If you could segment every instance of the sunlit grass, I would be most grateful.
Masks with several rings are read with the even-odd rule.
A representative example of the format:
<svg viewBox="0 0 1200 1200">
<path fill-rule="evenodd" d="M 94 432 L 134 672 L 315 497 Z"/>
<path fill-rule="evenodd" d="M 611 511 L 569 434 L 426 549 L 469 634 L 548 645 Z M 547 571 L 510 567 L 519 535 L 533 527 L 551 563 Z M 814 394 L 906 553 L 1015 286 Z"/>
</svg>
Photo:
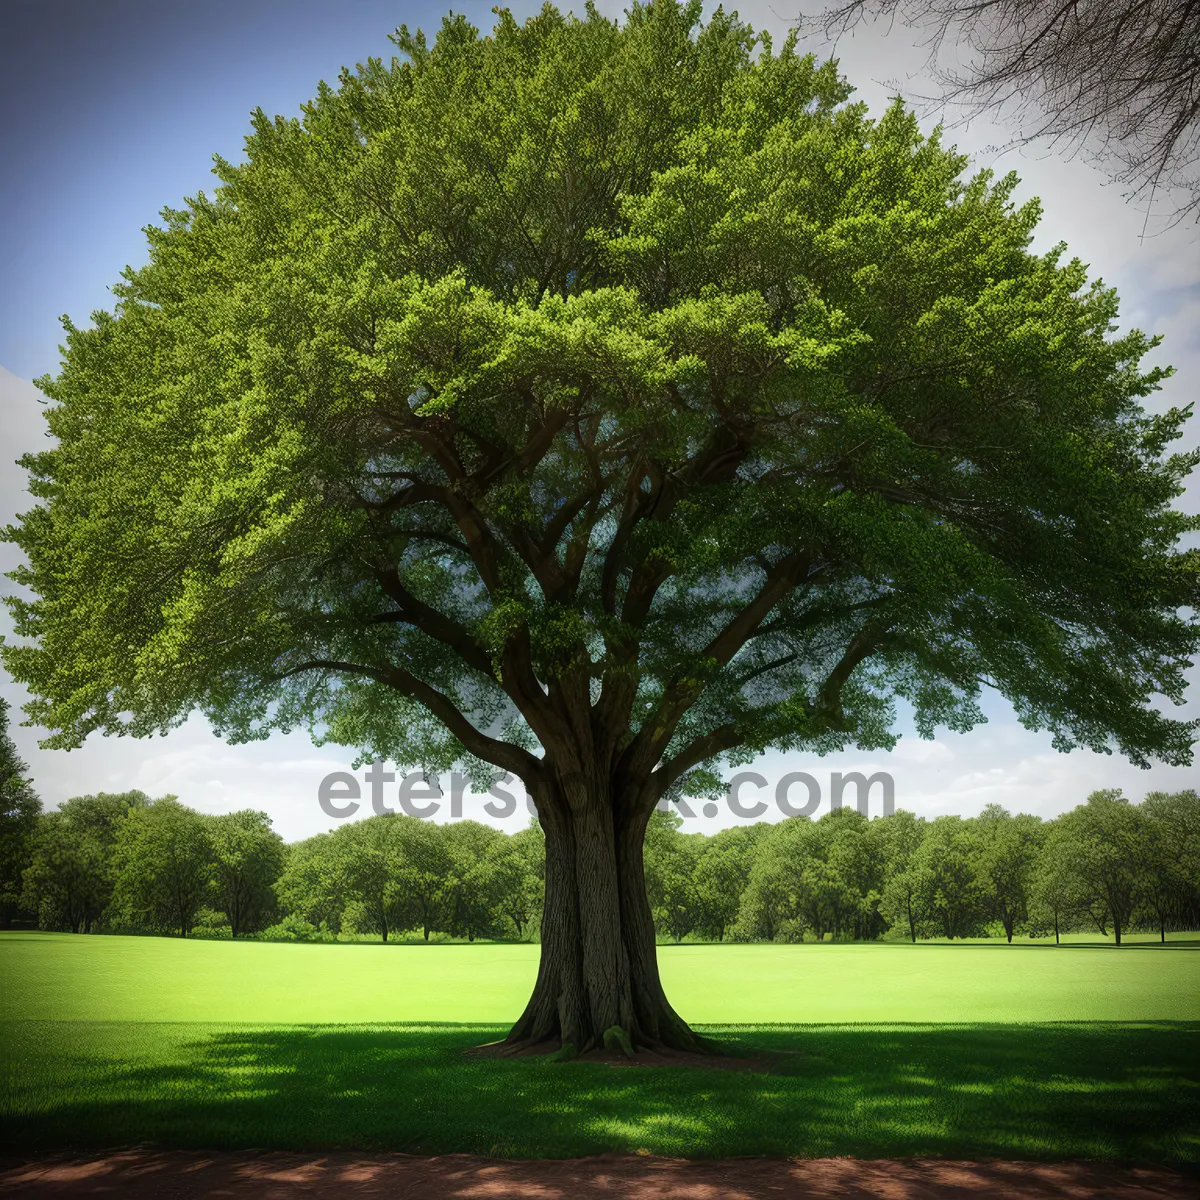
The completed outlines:
<svg viewBox="0 0 1200 1200">
<path fill-rule="evenodd" d="M 312 945 L 19 933 L 0 935 L 0 1019 L 16 1017 L 81 1020 L 296 1022 L 510 1022 L 519 1014 L 537 976 L 537 945 Z M 659 947 L 660 968 L 668 994 L 679 1013 L 692 1022 L 792 1023 L 858 1021 L 956 1021 L 1014 1023 L 1071 1020 L 1200 1020 L 1200 947 L 1011 946 L 995 944 L 684 945 Z"/>
</svg>

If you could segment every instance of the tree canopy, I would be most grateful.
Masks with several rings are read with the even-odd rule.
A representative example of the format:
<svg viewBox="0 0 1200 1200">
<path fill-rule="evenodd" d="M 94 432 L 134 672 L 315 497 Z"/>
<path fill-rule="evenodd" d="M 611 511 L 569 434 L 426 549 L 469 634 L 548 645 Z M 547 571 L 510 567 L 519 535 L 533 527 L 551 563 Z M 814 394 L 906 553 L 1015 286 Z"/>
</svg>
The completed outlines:
<svg viewBox="0 0 1200 1200">
<path fill-rule="evenodd" d="M 911 702 L 921 734 L 976 724 L 984 685 L 1009 697 L 1026 726 L 1052 730 L 1055 744 L 1188 763 L 1196 725 L 1159 713 L 1151 697 L 1180 701 L 1198 627 L 1178 610 L 1197 601 L 1196 553 L 1177 550 L 1178 535 L 1198 524 L 1170 507 L 1198 454 L 1166 454 L 1188 410 L 1149 416 L 1139 404 L 1171 371 L 1137 367 L 1156 342 L 1135 329 L 1112 340 L 1118 297 L 1063 251 L 1029 252 L 1040 204 L 1011 205 L 1015 176 L 961 178 L 968 159 L 921 132 L 899 99 L 874 121 L 835 70 L 718 12 L 665 2 L 631 8 L 624 23 L 545 10 L 521 26 L 503 9 L 487 38 L 460 16 L 446 17 L 434 45 L 401 27 L 394 39 L 404 58 L 345 71 L 293 120 L 256 113 L 243 164 L 216 160 L 220 186 L 147 228 L 150 262 L 125 272 L 115 311 L 68 330 L 62 371 L 40 380 L 57 445 L 25 459 L 39 503 L 11 533 L 29 560 L 15 576 L 34 596 L 10 601 L 24 642 L 2 652 L 54 746 L 75 746 L 92 730 L 143 735 L 178 724 L 196 707 L 235 741 L 297 726 L 400 766 L 515 773 L 526 781 L 547 836 L 543 974 L 520 1035 L 592 1046 L 615 1024 L 643 1043 L 692 1044 L 658 985 L 640 850 L 647 821 L 663 795 L 715 788 L 718 766 L 767 749 L 890 748 L 897 698 Z"/>
</svg>

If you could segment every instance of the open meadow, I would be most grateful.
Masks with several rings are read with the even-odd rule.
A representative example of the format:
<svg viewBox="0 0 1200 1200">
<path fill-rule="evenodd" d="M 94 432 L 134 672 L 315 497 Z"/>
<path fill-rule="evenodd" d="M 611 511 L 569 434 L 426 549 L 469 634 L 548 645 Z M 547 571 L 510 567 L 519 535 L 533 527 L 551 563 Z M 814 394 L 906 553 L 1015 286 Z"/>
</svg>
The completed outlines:
<svg viewBox="0 0 1200 1200">
<path fill-rule="evenodd" d="M 1200 1159 L 1200 945 L 1182 939 L 1159 946 L 957 944 L 689 945 L 659 947 L 664 983 L 678 1011 L 733 1053 L 769 1055 L 766 1072 L 470 1058 L 463 1051 L 503 1036 L 528 994 L 538 967 L 536 945 L 309 945 L 16 933 L 0 935 L 0 1114 L 7 1151 L 147 1144 L 186 1148 L 384 1149 L 512 1156 L 570 1156 L 617 1151 L 700 1157 L 747 1155 L 1077 1158 L 1179 1163 Z"/>
</svg>

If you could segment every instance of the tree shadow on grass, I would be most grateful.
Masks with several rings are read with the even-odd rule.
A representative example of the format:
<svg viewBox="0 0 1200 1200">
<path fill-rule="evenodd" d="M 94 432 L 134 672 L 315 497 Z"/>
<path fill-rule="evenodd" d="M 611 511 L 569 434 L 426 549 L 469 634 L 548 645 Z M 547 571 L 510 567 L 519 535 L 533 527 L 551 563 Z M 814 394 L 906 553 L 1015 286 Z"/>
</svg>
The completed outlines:
<svg viewBox="0 0 1200 1200">
<path fill-rule="evenodd" d="M 768 1075 L 688 1067 L 609 1067 L 603 1064 L 472 1058 L 463 1051 L 505 1033 L 491 1026 L 293 1026 L 277 1028 L 13 1021 L 4 1031 L 3 1142 L 9 1152 L 147 1144 L 184 1148 L 388 1149 L 419 1153 L 461 1152 L 506 1157 L 573 1156 L 615 1151 L 694 1157 L 761 1155 L 885 1157 L 929 1156 L 1193 1162 L 1200 1158 L 1200 1023 L 891 1026 L 715 1027 L 705 1031 L 735 1055 L 771 1054 L 776 1062 Z"/>
</svg>

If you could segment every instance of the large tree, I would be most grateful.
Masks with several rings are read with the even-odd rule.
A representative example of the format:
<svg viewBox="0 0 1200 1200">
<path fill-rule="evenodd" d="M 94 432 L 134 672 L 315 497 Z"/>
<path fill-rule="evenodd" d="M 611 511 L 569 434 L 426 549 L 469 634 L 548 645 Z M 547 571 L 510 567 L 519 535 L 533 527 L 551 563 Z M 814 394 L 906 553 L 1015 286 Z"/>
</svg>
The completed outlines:
<svg viewBox="0 0 1200 1200">
<path fill-rule="evenodd" d="M 96 730 L 147 735 L 202 709 L 219 734 L 239 741 L 299 725 L 402 767 L 519 775 L 537 806 L 547 850 L 540 974 L 511 1041 L 594 1047 L 617 1025 L 639 1046 L 699 1044 L 661 988 L 641 860 L 645 826 L 661 798 L 714 788 L 721 761 L 746 761 L 764 749 L 890 748 L 896 696 L 912 703 L 921 732 L 972 727 L 985 683 L 1011 699 L 1028 727 L 1052 729 L 1056 742 L 1187 763 L 1195 730 L 1149 706 L 1155 694 L 1179 699 L 1198 631 L 1177 609 L 1196 600 L 1195 558 L 1175 549 L 1190 521 L 1170 508 L 1195 455 L 1164 457 L 1186 414 L 1145 415 L 1138 404 L 1169 372 L 1136 368 L 1154 342 L 1135 330 L 1110 341 L 1118 300 L 1077 261 L 1028 251 L 1040 205 L 1008 203 L 1016 177 L 959 179 L 968 160 L 923 136 L 899 101 L 873 121 L 835 71 L 720 14 L 663 1 L 615 22 L 545 10 L 521 27 L 503 10 L 491 37 L 448 17 L 434 46 L 403 28 L 394 36 L 404 58 L 345 72 L 293 121 L 255 113 L 245 163 L 216 162 L 222 186 L 148 228 L 149 263 L 126 271 L 116 312 L 69 331 L 60 374 L 40 379 L 57 445 L 25 459 L 39 504 L 13 533 L 29 560 L 17 577 L 34 595 L 12 603 L 24 645 L 4 648 L 5 663 L 34 695 L 27 712 L 67 748 Z"/>
</svg>

